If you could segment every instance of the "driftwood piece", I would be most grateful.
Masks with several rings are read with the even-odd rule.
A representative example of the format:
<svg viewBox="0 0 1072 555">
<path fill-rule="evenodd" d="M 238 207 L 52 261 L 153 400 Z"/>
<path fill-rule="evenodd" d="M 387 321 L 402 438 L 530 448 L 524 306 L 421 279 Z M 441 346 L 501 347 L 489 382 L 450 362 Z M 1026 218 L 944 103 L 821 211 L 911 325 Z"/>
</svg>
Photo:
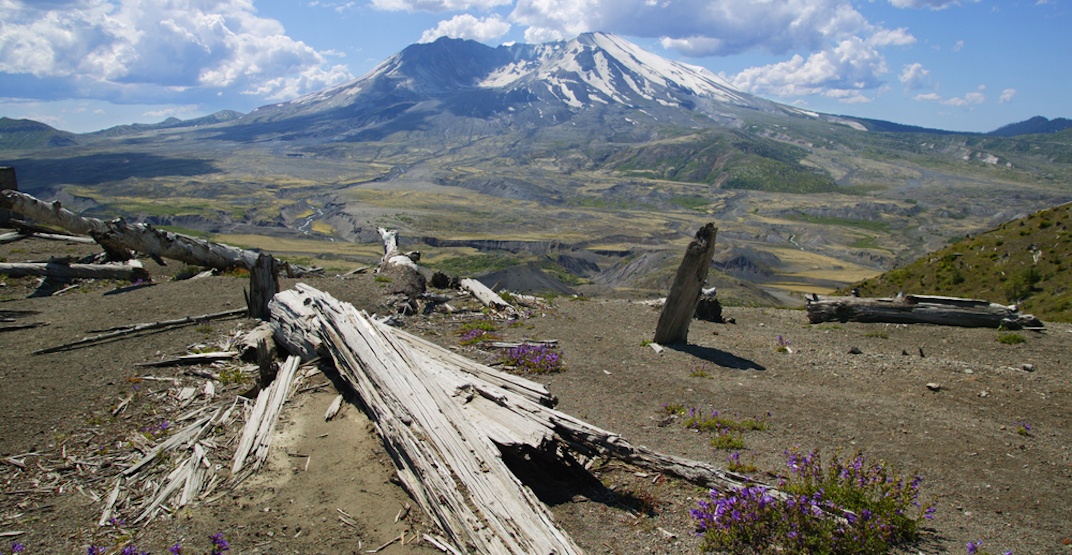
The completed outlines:
<svg viewBox="0 0 1072 555">
<path fill-rule="evenodd" d="M 1018 329 L 1026 327 L 1042 327 L 1043 323 L 1033 316 L 1020 313 L 1015 305 L 1011 306 L 1002 305 L 982 300 L 951 297 L 919 295 L 906 295 L 893 298 L 829 297 L 812 295 L 807 298 L 807 314 L 810 323 L 817 323 L 834 321 L 843 322 L 849 321 L 877 323 L 923 323 L 964 327 L 978 327 Z"/>
<path fill-rule="evenodd" d="M 392 334 L 391 329 L 364 316 L 349 304 L 341 303 L 312 288 L 302 287 L 299 291 L 283 291 L 273 302 L 273 318 L 288 320 L 283 328 L 297 330 L 312 337 L 297 340 L 299 350 L 316 343 L 331 355 L 343 379 L 358 392 L 397 467 L 400 479 L 421 507 L 443 528 L 458 551 L 492 554 L 554 553 L 563 555 L 582 552 L 554 523 L 549 511 L 513 475 L 484 431 L 470 421 L 452 393 L 437 383 L 438 367 L 414 363 L 410 350 Z"/>
<path fill-rule="evenodd" d="M 699 230 L 688 246 L 660 315 L 655 332 L 654 342 L 662 345 L 687 343 L 688 329 L 696 310 L 702 289 L 713 257 L 717 230 L 713 223 L 708 223 Z"/>
<path fill-rule="evenodd" d="M 16 212 L 44 224 L 57 226 L 77 235 L 89 235 L 110 252 L 123 248 L 143 253 L 152 257 L 163 257 L 194 265 L 227 270 L 235 267 L 249 269 L 253 267 L 260 253 L 158 229 L 146 224 L 129 224 L 121 219 L 109 221 L 80 216 L 61 207 L 59 202 L 47 203 L 17 191 L 1 191 L 0 196 L 0 208 Z M 294 277 L 314 272 L 309 269 L 284 264 L 287 274 Z"/>
<path fill-rule="evenodd" d="M 471 278 L 461 279 L 460 286 L 468 291 L 485 306 L 499 310 L 507 311 L 511 313 L 515 312 L 514 307 L 508 303 L 499 295 L 479 281 Z"/>
<path fill-rule="evenodd" d="M 258 362 L 258 348 L 263 341 L 266 347 L 269 351 L 269 358 L 274 358 L 275 350 L 275 343 L 273 338 L 274 330 L 274 325 L 269 322 L 263 322 L 242 336 L 238 343 L 237 347 L 241 354 L 241 360 L 248 362 Z"/>
<path fill-rule="evenodd" d="M 385 280 L 387 294 L 401 294 L 406 296 L 408 300 L 408 310 L 415 311 L 416 306 L 415 300 L 423 295 L 427 288 L 427 280 L 420 271 L 416 263 L 420 258 L 420 253 L 416 251 L 402 253 L 398 246 L 398 231 L 382 228 L 378 229 L 384 244 L 384 255 L 377 271 Z"/>
<path fill-rule="evenodd" d="M 118 265 L 114 264 L 68 264 L 57 262 L 45 263 L 0 263 L 0 274 L 5 274 L 12 277 L 39 276 L 68 279 L 72 278 L 87 279 L 110 279 L 134 282 L 140 280 L 148 280 L 150 276 L 146 270 L 139 264 Z"/>
<path fill-rule="evenodd" d="M 230 318 L 247 314 L 245 308 L 225 311 L 204 315 L 157 322 L 133 324 L 129 326 L 53 347 L 35 350 L 31 354 L 46 354 L 65 350 L 145 331 L 190 325 L 212 320 Z"/>
</svg>

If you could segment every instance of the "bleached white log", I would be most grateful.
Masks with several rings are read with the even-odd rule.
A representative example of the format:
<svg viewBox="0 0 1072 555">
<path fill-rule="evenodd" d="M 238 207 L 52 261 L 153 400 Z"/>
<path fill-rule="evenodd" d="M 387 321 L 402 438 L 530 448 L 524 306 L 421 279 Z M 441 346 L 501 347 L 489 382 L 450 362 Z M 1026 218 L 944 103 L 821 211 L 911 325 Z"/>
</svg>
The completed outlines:
<svg viewBox="0 0 1072 555">
<path fill-rule="evenodd" d="M 482 283 L 477 280 L 470 278 L 465 278 L 460 281 L 460 286 L 468 291 L 484 305 L 493 308 L 506 311 L 511 313 L 515 312 L 514 307 L 508 303 L 499 295 Z"/>
<path fill-rule="evenodd" d="M 460 551 L 495 554 L 550 553 L 580 553 L 580 549 L 555 525 L 549 511 L 510 472 L 488 435 L 471 422 L 452 395 L 438 384 L 435 370 L 417 362 L 409 348 L 383 325 L 375 322 L 352 307 L 309 287 L 299 286 L 297 290 L 281 292 L 272 303 L 273 318 L 289 321 L 280 328 L 304 329 L 304 333 L 318 336 L 321 347 L 331 355 L 342 377 L 358 392 L 386 446 L 399 467 L 399 477 L 418 503 L 441 527 Z M 306 349 L 309 341 L 299 341 L 299 349 Z"/>
</svg>

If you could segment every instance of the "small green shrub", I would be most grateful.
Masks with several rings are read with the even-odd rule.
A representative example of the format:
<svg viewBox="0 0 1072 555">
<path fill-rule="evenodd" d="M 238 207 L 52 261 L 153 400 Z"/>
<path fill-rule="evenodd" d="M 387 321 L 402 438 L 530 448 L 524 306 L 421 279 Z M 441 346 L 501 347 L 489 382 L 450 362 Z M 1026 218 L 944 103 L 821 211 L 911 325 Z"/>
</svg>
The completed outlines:
<svg viewBox="0 0 1072 555">
<path fill-rule="evenodd" d="M 1021 334 L 1009 332 L 1010 333 L 1000 333 L 997 337 L 997 341 L 1003 344 L 1011 345 L 1024 343 L 1026 340 Z"/>
</svg>

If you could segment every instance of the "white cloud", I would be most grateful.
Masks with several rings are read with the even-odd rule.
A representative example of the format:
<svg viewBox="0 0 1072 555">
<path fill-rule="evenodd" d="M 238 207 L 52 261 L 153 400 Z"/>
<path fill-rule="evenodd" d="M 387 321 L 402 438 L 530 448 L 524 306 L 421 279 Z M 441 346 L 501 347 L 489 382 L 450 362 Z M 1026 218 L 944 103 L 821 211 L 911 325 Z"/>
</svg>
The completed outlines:
<svg viewBox="0 0 1072 555">
<path fill-rule="evenodd" d="M 953 45 L 952 50 L 954 52 L 958 52 L 962 50 L 965 45 L 965 41 L 963 40 L 959 40 Z"/>
<path fill-rule="evenodd" d="M 1011 102 L 1016 94 L 1018 90 L 1011 88 L 1005 88 L 1002 92 L 998 101 L 1003 104 Z"/>
<path fill-rule="evenodd" d="M 148 2 L 140 0 L 32 0 L 2 0 L 0 8 L 0 72 L 13 73 L 68 80 L 87 95 L 102 97 L 124 95 L 126 101 L 194 89 L 228 88 L 268 97 L 305 92 L 352 78 L 345 66 L 329 66 L 323 54 L 306 44 L 288 37 L 279 21 L 258 16 L 251 0 L 173 0 Z"/>
<path fill-rule="evenodd" d="M 441 37 L 461 38 L 482 41 L 496 39 L 506 34 L 510 30 L 511 24 L 496 16 L 479 19 L 469 14 L 460 14 L 448 20 L 440 21 L 436 28 L 427 30 L 423 33 L 419 42 L 424 43 L 432 42 Z"/>
<path fill-rule="evenodd" d="M 964 107 L 982 104 L 987 100 L 985 93 L 986 85 L 982 85 L 975 91 L 969 92 L 961 97 L 957 97 L 945 98 L 936 93 L 930 93 L 915 95 L 914 99 L 920 101 L 938 102 L 944 105 L 959 107 Z"/>
<path fill-rule="evenodd" d="M 914 63 L 905 65 L 899 78 L 900 82 L 910 89 L 917 89 L 922 88 L 927 85 L 930 75 L 930 71 L 924 68 L 922 64 L 918 63 Z"/>
<path fill-rule="evenodd" d="M 406 11 L 410 12 L 417 11 L 439 12 L 452 11 L 481 10 L 485 11 L 501 6 L 512 4 L 513 0 L 371 0 L 371 4 L 374 8 L 387 11 Z"/>
<path fill-rule="evenodd" d="M 872 99 L 864 93 L 882 88 L 885 83 L 879 76 L 889 72 L 885 59 L 875 48 L 859 38 L 853 37 L 842 41 L 835 47 L 812 54 L 806 58 L 795 54 L 790 60 L 766 66 L 748 68 L 729 79 L 734 86 L 748 92 L 786 97 L 819 95 L 849 103 L 866 102 Z"/>
<path fill-rule="evenodd" d="M 933 10 L 942 10 L 946 8 L 960 4 L 960 0 L 890 0 L 891 5 L 898 8 L 914 8 L 918 9 L 925 8 Z"/>
<path fill-rule="evenodd" d="M 736 0 L 679 0 L 674 2 L 646 0 L 519 0 L 510 18 L 513 22 L 527 27 L 526 40 L 571 37 L 585 31 L 606 31 L 626 35 L 661 39 L 664 46 L 691 56 L 728 55 L 757 50 L 779 54 L 801 49 L 814 50 L 853 35 L 873 35 L 883 31 L 868 22 L 847 0 L 770 0 L 763 2 L 740 2 Z"/>
</svg>

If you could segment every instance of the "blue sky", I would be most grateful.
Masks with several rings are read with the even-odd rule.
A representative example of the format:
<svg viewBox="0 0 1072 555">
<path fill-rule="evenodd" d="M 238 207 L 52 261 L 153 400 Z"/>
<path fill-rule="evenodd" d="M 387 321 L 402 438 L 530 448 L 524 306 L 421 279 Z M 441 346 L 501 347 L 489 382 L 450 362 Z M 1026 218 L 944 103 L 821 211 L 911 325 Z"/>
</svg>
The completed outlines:
<svg viewBox="0 0 1072 555">
<path fill-rule="evenodd" d="M 568 39 L 584 31 L 610 31 L 667 58 L 706 67 L 746 92 L 811 110 L 963 131 L 986 131 L 1034 116 L 1072 117 L 1072 14 L 1067 0 L 993 2 L 966 0 L 121 0 L 0 0 L 0 116 L 35 119 L 68 131 L 85 132 L 125 123 L 154 123 L 171 116 L 187 119 L 226 109 L 248 111 L 359 77 L 384 59 L 411 44 L 446 35 L 492 44 Z"/>
</svg>

